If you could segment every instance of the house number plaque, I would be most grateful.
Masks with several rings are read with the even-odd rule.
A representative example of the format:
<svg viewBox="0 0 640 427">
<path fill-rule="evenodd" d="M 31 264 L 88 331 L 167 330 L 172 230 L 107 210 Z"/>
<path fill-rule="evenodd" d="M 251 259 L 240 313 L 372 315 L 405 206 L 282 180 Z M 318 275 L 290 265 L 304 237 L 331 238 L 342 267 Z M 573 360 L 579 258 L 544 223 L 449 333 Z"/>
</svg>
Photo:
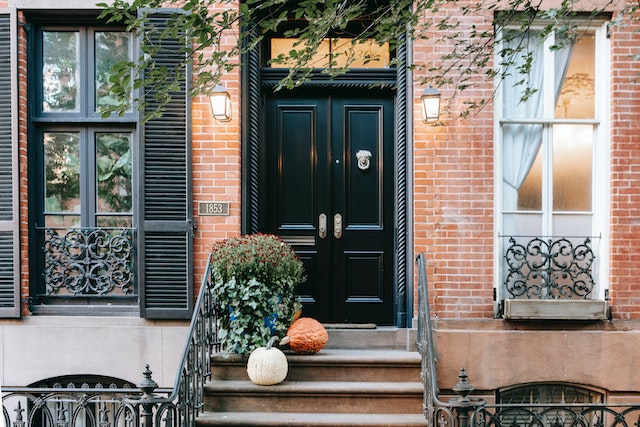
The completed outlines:
<svg viewBox="0 0 640 427">
<path fill-rule="evenodd" d="M 199 216 L 229 216 L 229 202 L 199 202 Z"/>
</svg>

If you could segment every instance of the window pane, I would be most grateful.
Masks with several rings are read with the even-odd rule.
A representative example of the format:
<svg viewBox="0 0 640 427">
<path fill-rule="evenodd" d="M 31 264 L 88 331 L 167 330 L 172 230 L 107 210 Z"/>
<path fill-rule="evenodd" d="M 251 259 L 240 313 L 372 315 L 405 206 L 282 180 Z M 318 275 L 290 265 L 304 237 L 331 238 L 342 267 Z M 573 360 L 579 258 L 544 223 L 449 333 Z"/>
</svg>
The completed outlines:
<svg viewBox="0 0 640 427">
<path fill-rule="evenodd" d="M 43 40 L 42 76 L 43 82 L 43 112 L 70 112 L 79 111 L 78 87 L 79 83 L 78 67 L 79 61 L 79 32 L 43 31 Z"/>
<path fill-rule="evenodd" d="M 101 107 L 105 106 L 116 105 L 116 100 L 109 92 L 111 85 L 109 81 L 111 68 L 117 63 L 130 60 L 131 56 L 130 49 L 130 34 L 123 32 L 95 32 L 95 87 L 96 111 Z"/>
<path fill-rule="evenodd" d="M 586 119 L 595 117 L 595 37 L 592 33 L 584 36 L 575 42 L 571 51 L 570 59 L 560 93 L 557 99 L 555 114 L 556 118 L 573 118 Z M 561 56 L 557 54 L 557 59 Z"/>
<path fill-rule="evenodd" d="M 73 228 L 81 226 L 81 222 L 80 215 L 45 215 L 45 226 L 51 228 Z"/>
<path fill-rule="evenodd" d="M 540 39 L 540 32 L 531 30 L 523 33 L 519 31 L 506 31 L 503 50 L 497 61 L 504 67 L 505 77 L 501 84 L 502 90 L 502 113 L 504 118 L 526 118 L 530 119 L 543 117 L 544 109 L 543 101 L 544 97 L 543 85 L 544 75 L 544 46 Z"/>
<path fill-rule="evenodd" d="M 529 124 L 509 124 L 503 126 L 503 211 L 525 210 L 530 211 L 540 211 L 542 207 L 542 162 L 541 158 L 542 136 L 542 126 Z"/>
<path fill-rule="evenodd" d="M 132 228 L 132 216 L 122 215 L 123 216 L 117 215 L 119 216 L 97 216 L 96 221 L 96 226 L 106 228 Z"/>
<path fill-rule="evenodd" d="M 503 229 L 501 233 L 506 236 L 540 236 L 542 233 L 542 214 L 505 214 L 503 217 Z"/>
<path fill-rule="evenodd" d="M 96 152 L 97 212 L 130 212 L 132 205 L 132 178 L 131 133 L 96 133 Z"/>
<path fill-rule="evenodd" d="M 589 125 L 554 125 L 553 130 L 553 211 L 577 211 L 590 212 L 592 208 L 592 167 L 593 145 L 593 127 Z"/>
<path fill-rule="evenodd" d="M 384 68 L 389 66 L 390 56 L 388 43 L 378 44 L 373 40 L 368 40 L 356 42 L 350 38 L 334 38 L 323 40 L 316 52 L 305 65 L 312 68 L 344 67 L 348 63 L 350 68 Z M 290 50 L 303 50 L 304 44 L 300 39 L 290 38 L 272 38 L 271 43 L 271 61 L 275 60 L 282 55 L 283 58 L 290 56 Z M 270 62 L 270 68 L 287 68 L 293 66 L 293 61 Z"/>
<path fill-rule="evenodd" d="M 575 236 L 584 237 L 592 235 L 592 215 L 565 214 L 561 215 L 553 215 L 553 226 L 554 234 L 558 236 Z"/>
<path fill-rule="evenodd" d="M 80 138 L 78 132 L 47 132 L 43 134 L 45 179 L 45 212 L 80 212 Z"/>
<path fill-rule="evenodd" d="M 332 39 L 331 47 L 333 64 L 334 67 L 345 67 L 350 60 L 349 68 L 384 68 L 388 67 L 390 59 L 389 48 L 388 42 L 380 45 L 373 40 L 368 40 L 355 42 L 354 39 L 346 38 Z"/>
</svg>

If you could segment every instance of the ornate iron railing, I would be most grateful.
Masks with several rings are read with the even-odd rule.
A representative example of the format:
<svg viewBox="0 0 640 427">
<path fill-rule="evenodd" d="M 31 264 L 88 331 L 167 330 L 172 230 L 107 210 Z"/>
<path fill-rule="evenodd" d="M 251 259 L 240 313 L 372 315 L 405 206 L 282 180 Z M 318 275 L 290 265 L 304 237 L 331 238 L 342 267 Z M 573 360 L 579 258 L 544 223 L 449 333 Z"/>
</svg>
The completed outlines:
<svg viewBox="0 0 640 427">
<path fill-rule="evenodd" d="M 44 228 L 44 257 L 45 261 L 44 272 L 45 293 L 49 295 L 64 294 L 76 296 L 97 295 L 131 295 L 134 291 L 133 250 L 133 228 L 78 228 L 64 229 Z"/>
<path fill-rule="evenodd" d="M 618 404 L 574 402 L 548 403 L 508 403 L 488 404 L 472 395 L 473 388 L 463 367 L 459 374 L 459 382 L 450 389 L 458 395 L 446 401 L 440 399 L 436 371 L 436 360 L 429 304 L 425 255 L 421 254 L 416 258 L 418 273 L 418 329 L 417 346 L 422 358 L 422 378 L 424 389 L 424 413 L 430 427 L 636 427 L 640 426 L 640 403 L 622 403 Z"/>
<path fill-rule="evenodd" d="M 143 373 L 144 377 L 138 388 L 92 388 L 85 384 L 78 388 L 72 386 L 65 388 L 58 387 L 48 388 L 2 387 L 2 395 L 4 426 L 9 427 L 135 427 L 141 426 L 195 427 L 195 419 L 204 408 L 204 384 L 211 377 L 210 357 L 213 351 L 220 351 L 214 305 L 211 297 L 212 277 L 209 263 L 206 269 L 173 389 L 159 389 L 153 380 L 148 365 Z"/>
<path fill-rule="evenodd" d="M 505 289 L 512 298 L 564 299 L 579 298 L 588 298 L 594 289 L 595 284 L 593 272 L 593 268 L 595 257 L 590 238 L 584 238 L 584 242 L 572 241 L 567 238 L 551 238 L 529 237 L 523 238 L 509 237 L 509 245 L 505 248 L 504 257 L 506 269 L 504 283 Z"/>
</svg>

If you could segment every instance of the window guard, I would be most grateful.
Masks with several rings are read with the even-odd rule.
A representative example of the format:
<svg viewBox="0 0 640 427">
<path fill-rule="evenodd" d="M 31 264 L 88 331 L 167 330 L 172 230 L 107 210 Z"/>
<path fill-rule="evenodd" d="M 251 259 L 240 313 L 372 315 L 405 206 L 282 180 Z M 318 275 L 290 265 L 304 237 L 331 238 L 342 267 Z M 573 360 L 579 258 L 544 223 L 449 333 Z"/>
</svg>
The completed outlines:
<svg viewBox="0 0 640 427">
<path fill-rule="evenodd" d="M 133 241 L 135 229 L 123 227 L 113 228 L 90 227 L 62 228 L 39 227 L 44 233 L 44 273 L 45 295 L 50 296 L 63 294 L 67 296 L 111 296 L 118 295 L 131 296 L 135 291 L 133 261 L 134 248 Z"/>
<path fill-rule="evenodd" d="M 584 242 L 571 241 L 569 237 L 503 236 L 508 239 L 509 245 L 503 250 L 506 271 L 503 286 L 511 298 L 542 299 L 588 299 L 596 284 L 593 276 L 593 265 L 595 258 L 590 237 L 578 237 Z"/>
</svg>

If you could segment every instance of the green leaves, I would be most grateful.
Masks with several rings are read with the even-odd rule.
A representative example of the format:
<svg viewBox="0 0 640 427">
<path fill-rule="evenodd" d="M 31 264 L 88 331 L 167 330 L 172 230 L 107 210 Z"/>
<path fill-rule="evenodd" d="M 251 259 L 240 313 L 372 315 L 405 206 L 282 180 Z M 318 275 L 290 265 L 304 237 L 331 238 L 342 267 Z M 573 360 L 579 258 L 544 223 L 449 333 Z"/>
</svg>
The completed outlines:
<svg viewBox="0 0 640 427">
<path fill-rule="evenodd" d="M 296 256 L 291 247 L 274 235 L 257 234 L 228 239 L 217 243 L 213 247 L 211 258 L 214 285 L 212 295 L 218 309 L 219 327 L 225 333 L 221 335 L 226 352 L 249 354 L 254 348 L 264 346 L 272 336 L 283 337 L 292 321 L 294 314 L 302 307 L 294 290 L 304 279 L 303 264 Z"/>
<path fill-rule="evenodd" d="M 562 35 L 563 43 L 579 35 L 579 23 L 586 23 L 610 6 L 609 2 L 579 16 L 580 3 L 573 0 L 562 0 L 555 8 L 541 9 L 540 3 L 527 0 L 479 0 L 473 4 L 454 0 L 406 0 L 384 1 L 349 0 L 246 0 L 238 3 L 230 0 L 170 0 L 164 3 L 157 0 L 114 0 L 111 4 L 101 3 L 103 18 L 126 25 L 128 29 L 139 32 L 147 26 L 148 16 L 137 11 L 173 5 L 182 10 L 162 33 L 162 37 L 181 37 L 185 63 L 191 65 L 194 77 L 191 94 L 208 94 L 225 74 L 239 68 L 241 55 L 257 48 L 260 42 L 270 36 L 296 38 L 300 42 L 288 51 L 269 59 L 275 64 L 285 65 L 289 70 L 276 86 L 276 90 L 298 87 L 320 71 L 333 78 L 348 72 L 351 63 L 358 57 L 353 51 L 333 52 L 319 62 L 317 57 L 325 55 L 323 41 L 329 38 L 349 38 L 357 41 L 374 40 L 378 43 L 388 43 L 392 53 L 408 40 L 428 40 L 427 44 L 434 52 L 425 56 L 416 55 L 416 62 L 408 65 L 415 73 L 417 85 L 431 85 L 450 89 L 454 96 L 474 86 L 502 76 L 501 72 L 492 71 L 496 54 L 504 64 L 510 62 L 510 57 L 503 54 L 505 35 L 513 31 L 525 35 L 537 19 L 545 21 L 539 37 L 553 33 Z M 139 87 L 143 69 L 157 70 L 143 75 L 146 85 L 161 87 L 181 77 L 148 61 L 150 48 L 146 42 L 143 47 L 146 53 L 139 61 L 113 68 L 113 89 L 122 103 L 127 100 L 129 86 Z M 613 25 L 638 25 L 638 18 L 633 3 L 614 17 Z M 102 110 L 122 114 L 126 109 L 107 106 Z M 142 96 L 132 102 L 139 105 L 147 102 Z M 157 110 L 146 114 L 162 114 L 162 104 Z"/>
</svg>

